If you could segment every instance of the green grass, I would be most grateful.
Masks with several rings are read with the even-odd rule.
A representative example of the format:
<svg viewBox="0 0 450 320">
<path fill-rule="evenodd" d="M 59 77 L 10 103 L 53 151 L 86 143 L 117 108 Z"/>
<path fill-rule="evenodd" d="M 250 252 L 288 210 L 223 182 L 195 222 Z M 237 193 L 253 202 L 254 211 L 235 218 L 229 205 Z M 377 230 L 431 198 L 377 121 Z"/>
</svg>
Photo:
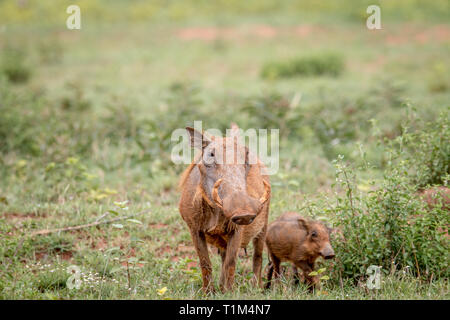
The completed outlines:
<svg viewBox="0 0 450 320">
<path fill-rule="evenodd" d="M 343 59 L 341 56 L 334 54 L 329 53 L 325 54 L 313 55 L 310 57 L 302 57 L 279 63 L 274 62 L 264 65 L 261 74 L 262 77 L 270 79 L 295 77 L 302 76 L 308 77 L 309 76 L 319 76 L 324 75 L 337 76 L 342 73 L 344 66 Z"/>
<path fill-rule="evenodd" d="M 385 3 L 386 17 L 381 31 L 367 31 L 363 17 L 366 7 L 350 9 L 350 2 L 338 8 L 329 1 L 320 9 L 311 1 L 300 7 L 285 4 L 271 16 L 273 2 L 267 1 L 241 8 L 237 3 L 224 11 L 212 5 L 199 8 L 172 4 L 162 11 L 148 7 L 142 16 L 122 3 L 107 8 L 99 22 L 94 21 L 101 2 L 86 2 L 82 31 L 65 30 L 65 13 L 41 0 L 45 22 L 3 3 L 0 12 L 8 12 L 7 31 L 1 33 L 0 49 L 7 68 L 0 71 L 0 299 L 203 299 L 200 272 L 188 229 L 178 212 L 177 178 L 185 166 L 170 163 L 170 135 L 174 129 L 192 125 L 194 120 L 204 120 L 204 127 L 226 129 L 233 120 L 243 128 L 280 128 L 280 171 L 272 177 L 271 222 L 284 211 L 295 210 L 307 216 L 324 217 L 333 225 L 337 218 L 330 209 L 346 191 L 335 187 L 335 168 L 332 161 L 340 155 L 357 171 L 356 185 L 364 192 L 367 188 L 381 186 L 389 161 L 383 139 L 393 140 L 402 133 L 402 124 L 415 112 L 418 120 L 433 121 L 450 106 L 450 81 L 444 72 L 450 64 L 448 35 L 450 26 L 442 17 L 444 2 L 437 2 L 419 10 L 403 1 Z M 309 294 L 304 286 L 295 287 L 288 276 L 278 288 L 264 292 L 250 286 L 251 256 L 239 258 L 235 290 L 206 297 L 216 299 L 449 299 L 448 278 L 421 279 L 406 270 L 384 271 L 381 290 L 367 290 L 364 279 L 358 284 L 333 272 L 335 262 L 320 262 L 330 277 L 319 294 Z M 319 57 L 329 52 L 337 53 L 345 65 L 338 77 L 326 74 L 266 79 L 260 76 L 263 65 L 275 61 L 286 63 L 298 57 Z M 125 220 L 80 230 L 30 236 L 33 231 L 79 225 L 94 222 L 110 210 L 121 216 L 146 211 L 134 221 Z M 79 266 L 84 280 L 79 290 L 67 288 L 66 282 L 70 275 L 66 270 L 69 265 Z M 211 253 L 217 289 L 221 259 L 213 249 Z M 12 81 L 9 69 L 29 76 L 19 83 Z M 422 129 L 422 124 L 412 119 L 411 130 Z M 118 207 L 114 202 L 126 200 L 128 209 Z M 221 12 L 217 19 L 211 18 L 210 12 Z M 117 217 L 111 213 L 100 221 Z M 167 291 L 160 296 L 157 291 L 165 287 Z M 264 268 L 268 261 L 264 251 Z"/>
</svg>

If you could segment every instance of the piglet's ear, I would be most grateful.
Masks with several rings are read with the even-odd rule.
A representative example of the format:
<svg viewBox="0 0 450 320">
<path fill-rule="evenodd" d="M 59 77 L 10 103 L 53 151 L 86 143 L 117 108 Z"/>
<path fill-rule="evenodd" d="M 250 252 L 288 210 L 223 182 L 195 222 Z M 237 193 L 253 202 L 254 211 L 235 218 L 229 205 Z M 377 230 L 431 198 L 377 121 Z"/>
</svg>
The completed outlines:
<svg viewBox="0 0 450 320">
<path fill-rule="evenodd" d="M 191 139 L 191 146 L 202 150 L 203 149 L 211 143 L 211 139 L 206 136 L 206 135 L 191 127 L 186 127 Z"/>
<path fill-rule="evenodd" d="M 300 228 L 301 228 L 307 231 L 308 234 L 310 230 L 309 222 L 305 219 L 301 217 L 299 219 L 298 217 L 298 221 Z"/>
</svg>

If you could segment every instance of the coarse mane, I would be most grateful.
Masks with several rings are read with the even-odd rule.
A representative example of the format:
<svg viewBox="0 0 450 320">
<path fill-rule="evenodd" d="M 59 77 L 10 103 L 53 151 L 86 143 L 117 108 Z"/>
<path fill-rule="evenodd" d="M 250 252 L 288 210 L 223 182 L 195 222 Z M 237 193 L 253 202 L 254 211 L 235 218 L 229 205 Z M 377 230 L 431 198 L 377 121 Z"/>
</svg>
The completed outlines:
<svg viewBox="0 0 450 320">
<path fill-rule="evenodd" d="M 193 162 L 185 169 L 180 178 L 178 185 L 179 190 L 182 190 L 186 182 L 190 175 L 190 174 L 196 165 L 196 164 L 197 163 Z"/>
<path fill-rule="evenodd" d="M 205 192 L 201 184 L 198 184 L 196 188 L 194 196 L 192 200 L 192 201 L 193 206 L 198 200 L 204 199 L 206 202 L 210 207 L 214 207 L 214 205 L 208 197 Z M 182 191 L 192 171 L 196 166 L 197 164 L 198 157 L 197 156 L 193 163 L 190 164 L 185 170 L 182 174 L 178 185 L 179 190 Z"/>
<path fill-rule="evenodd" d="M 202 154 L 201 152 L 196 155 L 195 156 L 193 161 L 185 170 L 181 175 L 178 185 L 178 189 L 180 190 L 183 190 L 183 188 L 192 171 L 196 166 L 200 160 Z"/>
</svg>

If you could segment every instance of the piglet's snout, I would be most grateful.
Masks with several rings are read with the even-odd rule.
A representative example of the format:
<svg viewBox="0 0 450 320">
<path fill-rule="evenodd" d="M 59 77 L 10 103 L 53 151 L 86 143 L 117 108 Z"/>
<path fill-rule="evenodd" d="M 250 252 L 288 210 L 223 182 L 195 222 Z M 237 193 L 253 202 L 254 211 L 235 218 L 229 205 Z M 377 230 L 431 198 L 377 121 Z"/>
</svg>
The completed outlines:
<svg viewBox="0 0 450 320">
<path fill-rule="evenodd" d="M 327 243 L 324 247 L 321 252 L 321 256 L 322 255 L 324 259 L 331 259 L 335 257 L 335 253 L 333 249 L 329 243 Z"/>
</svg>

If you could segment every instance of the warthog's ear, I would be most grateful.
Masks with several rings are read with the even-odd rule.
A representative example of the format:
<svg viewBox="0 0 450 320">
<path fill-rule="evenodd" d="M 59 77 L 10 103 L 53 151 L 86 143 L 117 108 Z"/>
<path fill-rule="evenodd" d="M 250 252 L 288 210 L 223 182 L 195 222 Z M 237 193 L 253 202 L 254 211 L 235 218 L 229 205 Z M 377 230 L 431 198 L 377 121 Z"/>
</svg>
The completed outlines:
<svg viewBox="0 0 450 320">
<path fill-rule="evenodd" d="M 301 217 L 299 219 L 298 217 L 298 222 L 300 227 L 307 231 L 308 235 L 310 230 L 309 222 L 305 219 Z"/>
<path fill-rule="evenodd" d="M 230 136 L 233 137 L 238 137 L 239 139 L 240 134 L 240 130 L 237 124 L 233 122 L 232 124 L 231 122 L 231 129 Z"/>
<path fill-rule="evenodd" d="M 199 149 L 203 149 L 207 146 L 208 146 L 211 141 L 207 136 L 202 133 L 191 127 L 186 127 L 191 139 L 191 146 L 192 146 Z"/>
</svg>

